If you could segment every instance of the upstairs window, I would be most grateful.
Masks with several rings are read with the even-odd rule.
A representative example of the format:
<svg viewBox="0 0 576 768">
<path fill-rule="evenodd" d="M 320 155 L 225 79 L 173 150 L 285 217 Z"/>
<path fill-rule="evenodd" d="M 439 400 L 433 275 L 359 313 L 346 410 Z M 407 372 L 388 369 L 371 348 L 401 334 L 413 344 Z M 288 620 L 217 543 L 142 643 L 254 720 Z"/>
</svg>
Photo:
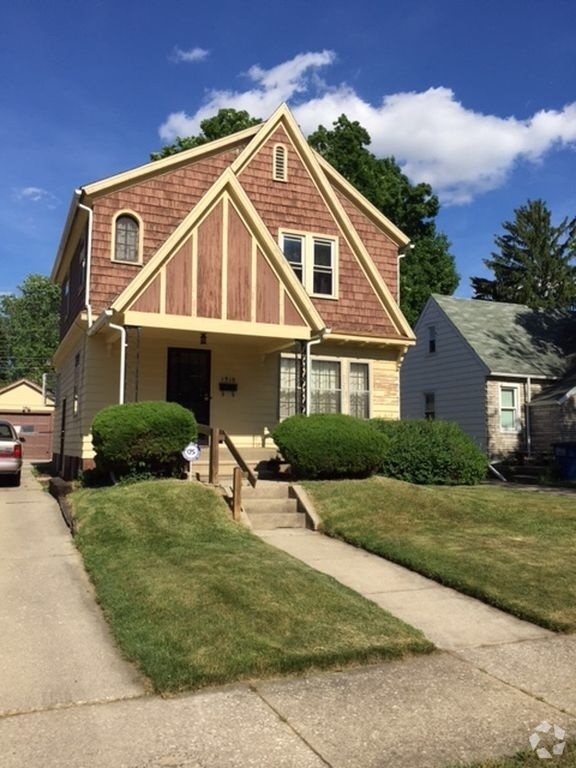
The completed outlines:
<svg viewBox="0 0 576 768">
<path fill-rule="evenodd" d="M 285 146 L 281 144 L 274 145 L 273 156 L 273 180 L 276 181 L 287 182 L 287 150 Z"/>
<path fill-rule="evenodd" d="M 434 325 L 430 325 L 432 326 L 428 326 L 428 350 L 429 354 L 434 354 L 436 351 L 436 329 Z"/>
<path fill-rule="evenodd" d="M 336 298 L 337 241 L 335 239 L 306 234 L 281 233 L 281 245 L 283 253 L 298 279 L 309 294 Z"/>
<path fill-rule="evenodd" d="M 140 226 L 138 221 L 134 216 L 126 214 L 121 214 L 116 218 L 114 228 L 114 260 L 122 262 L 137 263 L 140 261 Z"/>
</svg>

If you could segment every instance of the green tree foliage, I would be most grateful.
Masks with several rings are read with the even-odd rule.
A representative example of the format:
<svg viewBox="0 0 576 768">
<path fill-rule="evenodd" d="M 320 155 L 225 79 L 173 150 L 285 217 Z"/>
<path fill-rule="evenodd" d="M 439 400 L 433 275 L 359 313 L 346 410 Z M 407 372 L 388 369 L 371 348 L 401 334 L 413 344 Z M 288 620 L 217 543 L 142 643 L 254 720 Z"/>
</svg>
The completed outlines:
<svg viewBox="0 0 576 768">
<path fill-rule="evenodd" d="M 46 277 L 33 274 L 27 277 L 18 289 L 20 295 L 8 295 L 0 297 L 0 382 L 6 384 L 24 378 L 40 384 L 44 373 L 49 370 L 49 362 L 58 345 L 60 292 L 58 287 Z"/>
<path fill-rule="evenodd" d="M 244 110 L 240 111 L 230 108 L 226 109 L 220 109 L 216 116 L 203 120 L 200 124 L 201 132 L 198 136 L 178 137 L 173 144 L 166 145 L 158 152 L 151 153 L 150 159 L 155 161 L 224 137 L 253 126 L 259 124 L 261 120 L 250 116 L 248 112 Z"/>
<path fill-rule="evenodd" d="M 379 210 L 383 213 L 410 238 L 414 247 L 401 261 L 400 276 L 400 303 L 405 316 L 413 326 L 416 321 L 430 293 L 452 294 L 459 284 L 454 258 L 449 252 L 450 244 L 445 235 L 436 231 L 435 218 L 439 211 L 439 201 L 428 184 L 411 184 L 393 158 L 377 158 L 367 149 L 372 140 L 364 127 L 342 115 L 334 122 L 331 130 L 321 126 L 308 137 L 308 143 L 335 168 Z M 216 116 L 201 122 L 202 133 L 197 137 L 178 138 L 176 142 L 151 155 L 154 160 L 206 143 L 259 123 L 246 112 L 223 108 Z"/>
<path fill-rule="evenodd" d="M 401 261 L 400 272 L 400 305 L 408 321 L 414 325 L 430 293 L 452 294 L 459 284 L 459 277 L 456 271 L 454 258 L 449 252 L 450 244 L 446 236 L 436 231 L 435 218 L 439 211 L 439 201 L 429 185 L 423 183 L 412 185 L 393 158 L 377 158 L 368 150 L 371 140 L 367 131 L 357 122 L 352 122 L 342 114 L 333 124 L 333 130 L 321 126 L 308 137 L 309 144 L 318 152 L 372 203 L 411 239 L 413 248 L 409 249 Z"/>
<path fill-rule="evenodd" d="M 495 243 L 500 251 L 492 253 L 492 258 L 484 260 L 484 264 L 494 273 L 494 279 L 472 277 L 471 284 L 477 299 L 525 304 L 533 308 L 561 309 L 573 306 L 576 302 L 576 267 L 573 262 L 576 255 L 576 217 L 571 219 L 565 218 L 557 227 L 551 224 L 551 213 L 544 200 L 531 200 L 514 211 L 515 220 L 503 222 L 504 234 L 495 237 Z"/>
</svg>

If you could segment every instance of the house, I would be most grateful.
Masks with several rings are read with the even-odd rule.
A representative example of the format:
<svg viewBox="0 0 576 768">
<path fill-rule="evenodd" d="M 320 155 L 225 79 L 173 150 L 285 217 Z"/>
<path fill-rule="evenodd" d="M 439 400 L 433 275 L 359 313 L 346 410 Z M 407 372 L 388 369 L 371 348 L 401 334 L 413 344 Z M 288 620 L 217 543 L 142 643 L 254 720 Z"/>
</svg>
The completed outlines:
<svg viewBox="0 0 576 768">
<path fill-rule="evenodd" d="M 25 379 L 21 379 L 0 389 L 0 420 L 8 420 L 16 427 L 21 437 L 25 438 L 25 445 L 24 450 L 25 458 L 42 461 L 51 461 L 52 457 L 53 422 L 54 401 L 40 386 Z"/>
<path fill-rule="evenodd" d="M 574 409 L 575 382 L 568 379 L 576 350 L 576 326 L 573 316 L 568 312 L 534 310 L 522 305 L 432 295 L 427 302 L 415 327 L 417 344 L 407 352 L 401 371 L 401 418 L 433 418 L 454 421 L 482 447 L 491 458 L 500 458 L 515 453 L 549 453 L 554 441 L 576 437 L 576 425 L 573 415 L 570 427 L 570 411 Z"/>
<path fill-rule="evenodd" d="M 131 401 L 167 399 L 191 409 L 200 423 L 224 429 L 238 447 L 261 446 L 278 420 L 296 412 L 337 411 L 362 416 L 399 417 L 399 364 L 415 336 L 397 305 L 399 252 L 409 240 L 309 146 L 287 107 L 282 105 L 266 122 L 235 134 L 81 187 L 74 194 L 51 276 L 61 287 L 61 340 L 54 359 L 58 382 L 54 460 L 62 476 L 71 477 L 94 463 L 90 429 L 94 415 L 106 405 Z"/>
</svg>

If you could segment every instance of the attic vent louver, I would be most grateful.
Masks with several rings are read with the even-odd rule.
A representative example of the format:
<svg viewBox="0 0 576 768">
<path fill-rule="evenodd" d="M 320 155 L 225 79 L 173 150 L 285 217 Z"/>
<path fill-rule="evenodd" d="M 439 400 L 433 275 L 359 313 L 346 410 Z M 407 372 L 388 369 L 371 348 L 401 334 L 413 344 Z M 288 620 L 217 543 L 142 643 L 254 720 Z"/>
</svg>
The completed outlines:
<svg viewBox="0 0 576 768">
<path fill-rule="evenodd" d="M 274 145 L 273 160 L 273 179 L 276 181 L 287 181 L 287 150 L 285 146 L 281 144 Z"/>
</svg>

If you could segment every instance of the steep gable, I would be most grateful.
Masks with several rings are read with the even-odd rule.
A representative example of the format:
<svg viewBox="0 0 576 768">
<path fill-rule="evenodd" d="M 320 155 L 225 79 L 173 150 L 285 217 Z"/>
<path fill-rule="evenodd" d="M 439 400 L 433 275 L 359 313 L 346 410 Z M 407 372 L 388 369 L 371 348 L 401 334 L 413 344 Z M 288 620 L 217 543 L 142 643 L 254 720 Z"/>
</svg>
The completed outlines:
<svg viewBox="0 0 576 768">
<path fill-rule="evenodd" d="M 145 314 L 165 316 L 162 323 L 193 328 L 198 319 L 214 321 L 214 329 L 230 333 L 255 333 L 254 326 L 276 326 L 263 331 L 272 336 L 305 338 L 323 328 L 323 321 L 261 221 L 257 212 L 231 171 L 226 171 L 202 200 L 187 216 L 133 281 L 112 304 L 112 310 L 119 314 L 138 313 L 138 324 L 154 324 L 159 322 L 157 317 L 144 318 Z"/>
</svg>

